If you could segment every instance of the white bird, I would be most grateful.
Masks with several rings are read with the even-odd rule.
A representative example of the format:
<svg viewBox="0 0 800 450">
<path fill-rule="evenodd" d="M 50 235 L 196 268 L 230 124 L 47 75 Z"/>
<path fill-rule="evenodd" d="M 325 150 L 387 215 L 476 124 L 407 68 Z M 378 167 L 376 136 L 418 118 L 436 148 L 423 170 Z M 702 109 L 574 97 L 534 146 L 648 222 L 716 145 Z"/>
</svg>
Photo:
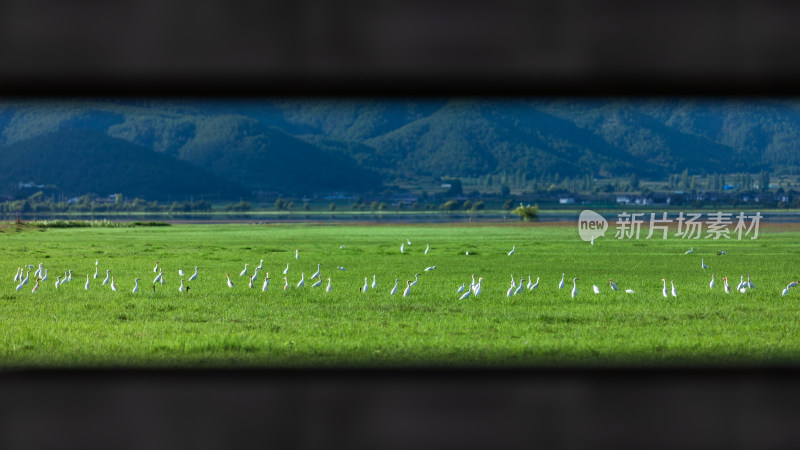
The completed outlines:
<svg viewBox="0 0 800 450">
<path fill-rule="evenodd" d="M 24 279 L 21 281 L 21 285 L 26 285 L 29 281 L 29 272 L 31 271 L 26 271 L 26 275 Z"/>
<path fill-rule="evenodd" d="M 736 290 L 740 290 L 745 284 L 743 280 L 743 276 L 744 275 L 740 276 L 740 283 L 737 285 Z"/>
<path fill-rule="evenodd" d="M 178 289 L 179 292 L 184 292 L 185 288 L 184 285 L 184 281 L 182 278 L 181 281 L 180 285 Z"/>
<path fill-rule="evenodd" d="M 263 285 L 262 286 L 262 290 L 260 291 L 264 292 L 267 291 L 269 284 L 270 279 L 269 277 L 269 273 L 266 273 L 266 274 Z"/>
<path fill-rule="evenodd" d="M 747 292 L 748 289 L 747 288 L 744 284 L 739 290 L 739 292 L 743 294 Z"/>
<path fill-rule="evenodd" d="M 32 293 L 34 293 L 38 291 L 40 278 L 37 278 L 34 287 L 32 289 Z"/>
<path fill-rule="evenodd" d="M 304 274 L 305 273 L 301 272 L 301 278 L 299 282 L 297 283 L 296 287 L 299 288 L 304 286 Z"/>
<path fill-rule="evenodd" d="M 99 261 L 100 260 L 96 259 L 95 265 L 98 266 L 99 262 Z"/>
<path fill-rule="evenodd" d="M 671 280 L 671 294 L 673 297 L 677 297 L 677 291 L 674 285 L 674 280 Z"/>
<path fill-rule="evenodd" d="M 430 248 L 429 244 L 426 244 L 426 251 L 425 249 L 424 254 L 428 254 Z"/>
<path fill-rule="evenodd" d="M 403 297 L 407 297 L 408 296 L 410 292 L 410 288 L 412 285 L 410 281 L 411 280 L 407 280 L 407 286 L 403 293 Z"/>
<path fill-rule="evenodd" d="M 431 271 L 437 268 L 435 267 L 437 266 L 431 266 L 426 268 L 425 267 L 424 271 Z"/>
<path fill-rule="evenodd" d="M 571 297 L 574 298 L 577 296 L 577 291 L 576 280 L 577 282 L 578 278 L 573 278 L 573 288 L 571 293 Z"/>
<path fill-rule="evenodd" d="M 163 272 L 161 271 L 159 271 L 157 275 L 153 281 L 154 285 L 156 283 L 159 283 L 163 278 Z"/>
<path fill-rule="evenodd" d="M 327 278 L 328 282 L 328 283 L 326 287 L 326 292 L 331 292 L 332 287 L 331 286 L 331 278 Z"/>
<path fill-rule="evenodd" d="M 599 294 L 600 292 L 599 287 L 595 285 L 593 285 L 593 290 L 595 294 Z"/>
<path fill-rule="evenodd" d="M 685 254 L 691 254 L 693 252 L 694 248 L 695 247 L 691 247 L 690 250 L 686 251 Z"/>
<path fill-rule="evenodd" d="M 313 284 L 310 286 L 313 288 L 320 286 L 322 283 L 322 281 L 321 276 L 318 276 L 318 281 L 317 281 Z"/>
<path fill-rule="evenodd" d="M 262 270 L 263 268 L 263 259 L 261 259 L 259 264 L 256 269 L 257 270 Z"/>
<path fill-rule="evenodd" d="M 295 255 L 296 259 L 300 260 L 299 259 L 299 250 L 296 249 L 296 253 Z"/>
<path fill-rule="evenodd" d="M 514 295 L 517 295 L 524 287 L 523 283 L 524 277 L 521 276 L 520 281 L 517 287 L 514 292 Z"/>
<path fill-rule="evenodd" d="M 788 284 L 787 287 L 788 288 L 794 287 L 800 284 L 800 280 L 796 281 L 794 281 Z"/>
<path fill-rule="evenodd" d="M 117 291 L 117 288 L 114 282 L 113 276 L 112 275 L 110 286 L 112 290 L 113 291 Z"/>
<path fill-rule="evenodd" d="M 20 267 L 18 267 L 17 271 L 14 278 L 13 282 L 17 282 L 20 281 L 22 273 L 22 268 Z"/>
<path fill-rule="evenodd" d="M 788 295 L 786 294 L 788 293 L 790 288 L 789 287 L 788 285 L 782 292 L 782 296 Z"/>
<path fill-rule="evenodd" d="M 106 277 L 102 283 L 102 285 L 105 285 L 109 283 L 110 279 L 110 270 L 107 270 L 107 274 Z"/>
<path fill-rule="evenodd" d="M 193 275 L 190 277 L 188 281 L 193 281 L 197 278 L 198 274 L 198 267 L 195 267 L 195 271 Z"/>
<path fill-rule="evenodd" d="M 514 291 L 514 287 L 513 285 L 509 287 L 507 291 L 507 297 L 510 297 Z"/>
<path fill-rule="evenodd" d="M 231 280 L 229 276 L 229 273 L 226 273 L 227 283 L 227 284 L 229 288 L 233 288 L 234 287 L 234 283 Z"/>
<path fill-rule="evenodd" d="M 609 283 L 612 290 L 618 291 L 619 289 L 617 285 L 611 280 L 613 279 L 609 279 Z"/>
<path fill-rule="evenodd" d="M 515 280 L 513 274 L 511 274 L 511 286 L 512 290 L 516 288 L 516 285 Z"/>
<path fill-rule="evenodd" d="M 178 273 L 180 277 L 184 277 L 185 275 L 183 270 L 179 268 Z"/>
<path fill-rule="evenodd" d="M 68 281 L 72 282 L 71 281 L 73 280 L 72 271 L 70 270 L 68 270 Z"/>
<path fill-rule="evenodd" d="M 713 273 L 712 276 L 711 280 L 709 284 L 709 288 L 712 289 L 715 287 L 715 276 Z"/>
<path fill-rule="evenodd" d="M 320 275 L 320 270 L 321 264 L 318 264 L 318 268 L 316 272 L 309 278 L 311 279 L 315 279 L 319 277 Z"/>
<path fill-rule="evenodd" d="M 245 276 L 247 273 L 247 268 L 248 264 L 246 263 L 244 268 L 243 271 L 240 272 L 240 277 L 243 276 Z"/>
<path fill-rule="evenodd" d="M 44 270 L 44 274 L 41 279 L 42 282 L 46 281 L 48 278 L 48 270 L 46 267 Z"/>
<path fill-rule="evenodd" d="M 532 291 L 538 288 L 540 278 L 538 277 L 537 276 L 537 281 L 528 289 Z"/>
<path fill-rule="evenodd" d="M 754 284 L 752 283 L 750 278 L 750 274 L 748 274 L 748 279 L 747 284 L 749 289 L 753 289 L 754 288 Z"/>
<path fill-rule="evenodd" d="M 475 274 L 472 274 L 471 279 L 472 277 L 470 288 L 473 292 L 473 294 L 476 286 Z"/>
<path fill-rule="evenodd" d="M 376 279 L 376 275 L 373 275 L 373 280 L 371 286 L 372 289 L 376 289 L 377 287 Z"/>
<path fill-rule="evenodd" d="M 287 263 L 286 267 L 283 272 L 284 275 L 287 275 L 289 270 L 289 263 Z"/>
<path fill-rule="evenodd" d="M 135 280 L 135 285 L 133 289 L 132 288 L 132 293 L 137 293 L 139 291 L 139 287 L 138 284 L 139 280 L 137 277 Z"/>
<path fill-rule="evenodd" d="M 347 270 L 343 267 L 337 267 L 338 270 L 344 271 Z"/>
<path fill-rule="evenodd" d="M 467 256 L 469 256 L 469 251 L 466 251 L 465 254 Z"/>
<path fill-rule="evenodd" d="M 473 290 L 473 294 L 477 297 L 481 292 L 482 281 L 483 279 L 481 276 L 478 280 L 478 282 Z"/>
<path fill-rule="evenodd" d="M 68 276 L 68 272 L 66 270 L 62 279 L 62 284 L 68 281 L 67 276 Z"/>
<path fill-rule="evenodd" d="M 562 278 L 559 284 L 559 289 L 561 289 L 563 288 L 565 283 L 564 282 L 564 278 L 565 274 L 563 272 L 562 274 Z"/>
<path fill-rule="evenodd" d="M 727 252 L 721 250 L 717 252 L 717 255 L 725 255 L 726 253 Z"/>
<path fill-rule="evenodd" d="M 251 289 L 255 288 L 254 287 L 254 281 L 253 276 L 250 276 L 249 278 L 248 287 Z"/>
<path fill-rule="evenodd" d="M 257 267 L 254 271 L 254 274 L 252 276 L 252 280 L 253 282 L 257 281 L 258 277 L 258 269 Z"/>
<path fill-rule="evenodd" d="M 419 273 L 415 274 L 415 278 L 414 282 L 413 282 L 409 285 L 413 286 L 417 284 L 418 280 L 418 278 L 419 274 L 417 274 Z"/>
<path fill-rule="evenodd" d="M 631 289 L 626 289 L 625 292 L 629 294 L 631 294 L 635 293 L 635 291 Z"/>
<path fill-rule="evenodd" d="M 87 274 L 87 276 L 85 284 L 85 290 L 89 290 L 90 286 L 89 274 Z"/>
<path fill-rule="evenodd" d="M 725 277 L 723 278 L 724 286 L 724 290 L 726 294 L 729 294 L 730 292 L 730 285 L 729 285 L 727 277 Z"/>
<path fill-rule="evenodd" d="M 704 259 L 701 259 L 701 267 L 704 269 L 708 269 L 709 267 L 704 263 Z"/>
<path fill-rule="evenodd" d="M 158 265 L 159 267 L 159 263 L 157 260 L 155 267 L 154 266 L 153 271 L 154 273 L 158 272 L 159 268 Z"/>
<path fill-rule="evenodd" d="M 465 287 L 465 283 L 461 283 L 463 284 L 457 289 L 457 293 L 461 294 L 464 291 Z"/>
<path fill-rule="evenodd" d="M 57 290 L 61 283 L 61 277 L 59 276 L 57 276 L 57 281 L 55 283 L 55 287 Z M 19 287 L 21 288 L 21 284 Z"/>
<path fill-rule="evenodd" d="M 361 291 L 364 293 L 369 289 L 368 279 L 369 278 L 365 277 L 365 282 L 363 287 Z"/>
<path fill-rule="evenodd" d="M 460 296 L 459 300 L 463 300 L 467 298 L 471 295 L 472 292 L 471 289 L 467 289 L 466 292 L 465 292 Z"/>
<path fill-rule="evenodd" d="M 410 247 L 412 244 L 410 240 L 411 239 L 407 239 L 407 243 Z"/>
<path fill-rule="evenodd" d="M 288 290 L 289 288 L 288 279 L 287 277 L 283 277 L 284 281 L 285 279 L 284 291 Z"/>
<path fill-rule="evenodd" d="M 531 276 L 529 274 L 528 276 L 528 280 L 526 286 L 527 289 L 530 290 L 532 286 Z"/>
<path fill-rule="evenodd" d="M 509 251 L 507 255 L 510 256 L 514 254 L 515 249 L 515 245 L 513 245 L 511 250 Z"/>
<path fill-rule="evenodd" d="M 345 248 L 345 245 L 342 245 L 338 248 L 343 249 Z"/>
<path fill-rule="evenodd" d="M 401 245 L 400 250 L 401 254 L 404 253 L 404 245 L 402 242 Z"/>
<path fill-rule="evenodd" d="M 666 285 L 666 280 L 664 279 L 662 279 L 663 284 L 662 293 L 663 297 L 667 298 L 668 297 L 668 293 Z"/>
<path fill-rule="evenodd" d="M 93 278 L 96 279 L 98 278 L 98 268 L 96 265 L 95 272 Z"/>
<path fill-rule="evenodd" d="M 394 286 L 390 292 L 390 295 L 394 295 L 397 292 L 398 284 L 399 279 L 395 279 L 395 283 Z"/>
<path fill-rule="evenodd" d="M 42 269 L 43 265 L 42 263 L 39 263 L 38 267 L 34 274 L 34 277 L 37 278 L 41 277 L 42 273 Z"/>
</svg>

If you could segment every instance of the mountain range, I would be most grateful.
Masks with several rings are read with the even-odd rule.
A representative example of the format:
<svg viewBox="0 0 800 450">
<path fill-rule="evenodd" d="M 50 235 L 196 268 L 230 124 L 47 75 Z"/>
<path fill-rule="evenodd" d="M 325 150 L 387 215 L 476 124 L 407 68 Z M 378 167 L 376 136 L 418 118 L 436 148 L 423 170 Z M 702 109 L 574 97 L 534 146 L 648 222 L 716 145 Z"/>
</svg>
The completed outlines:
<svg viewBox="0 0 800 450">
<path fill-rule="evenodd" d="M 330 191 L 364 192 L 381 190 L 382 184 L 456 177 L 480 177 L 489 174 L 515 174 L 523 180 L 547 175 L 608 177 L 636 175 L 643 179 L 663 179 L 687 169 L 690 174 L 748 172 L 797 173 L 800 168 L 800 102 L 792 99 L 747 99 L 657 98 L 635 99 L 512 98 L 402 99 L 358 98 L 276 99 L 198 99 L 24 100 L 0 102 L 0 161 L 6 169 L 0 176 L 0 193 L 7 194 L 20 182 L 48 183 L 70 193 L 116 192 L 153 198 L 174 198 L 209 192 L 224 198 L 245 197 L 256 191 L 292 194 Z"/>
</svg>

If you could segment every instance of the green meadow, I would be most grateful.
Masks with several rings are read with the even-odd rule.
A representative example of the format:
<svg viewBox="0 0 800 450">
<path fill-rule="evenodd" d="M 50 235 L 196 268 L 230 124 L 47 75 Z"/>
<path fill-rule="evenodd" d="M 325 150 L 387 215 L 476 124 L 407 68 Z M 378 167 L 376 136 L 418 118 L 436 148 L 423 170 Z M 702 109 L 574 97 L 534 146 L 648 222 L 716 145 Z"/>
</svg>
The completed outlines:
<svg viewBox="0 0 800 450">
<path fill-rule="evenodd" d="M 800 232 L 763 229 L 757 239 L 684 240 L 671 236 L 667 239 L 613 240 L 613 227 L 592 246 L 579 239 L 576 226 L 536 224 L 492 225 L 342 225 L 338 224 L 270 225 L 191 225 L 83 228 L 38 228 L 5 224 L 0 230 L 0 367 L 497 367 L 788 364 L 800 363 L 800 285 L 781 297 L 784 286 L 800 277 Z M 17 267 L 42 263 L 49 276 L 33 294 L 33 268 L 29 283 L 17 291 L 13 279 Z M 470 284 L 472 274 L 483 278 L 481 295 L 459 300 L 458 286 Z M 529 277 L 540 286 L 507 298 L 511 278 Z M 249 273 L 264 259 L 254 290 L 240 274 L 247 263 Z M 187 280 L 197 266 L 199 275 L 186 292 L 178 292 L 181 268 Z M 732 289 L 749 273 L 756 288 L 742 294 Z M 662 277 L 675 283 L 679 296 L 662 297 Z M 56 277 L 71 269 L 74 279 L 55 288 Z M 420 274 L 408 297 L 402 297 L 406 282 Z M 153 285 L 157 260 L 166 282 Z M 117 291 L 101 283 L 110 269 Z M 320 287 L 311 286 L 319 263 L 323 281 Z M 366 278 L 371 286 L 374 274 L 378 288 L 360 292 Z M 730 278 L 732 293 L 723 293 L 722 277 Z M 571 297 L 572 278 L 578 278 L 576 299 Z M 266 273 L 271 279 L 267 292 L 260 290 Z M 284 290 L 283 272 L 288 262 L 288 289 Z M 620 292 L 609 289 L 609 277 L 620 287 Z M 716 288 L 708 289 L 711 275 L 716 274 Z M 566 279 L 564 289 L 557 288 L 563 272 Z M 398 294 L 388 295 L 398 278 Z M 139 277 L 139 293 L 130 292 Z M 236 286 L 227 287 L 226 272 Z M 303 273 L 306 286 L 296 287 Z M 324 291 L 330 277 L 332 291 Z M 701 258 L 711 268 L 701 269 Z M 99 276 L 94 278 L 96 260 Z"/>
</svg>

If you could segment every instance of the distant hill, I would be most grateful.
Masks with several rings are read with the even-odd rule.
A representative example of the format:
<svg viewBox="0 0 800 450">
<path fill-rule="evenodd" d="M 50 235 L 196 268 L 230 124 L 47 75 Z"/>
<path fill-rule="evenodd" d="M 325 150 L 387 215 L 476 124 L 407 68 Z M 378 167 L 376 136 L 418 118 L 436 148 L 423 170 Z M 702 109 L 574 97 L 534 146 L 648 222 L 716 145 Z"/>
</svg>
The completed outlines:
<svg viewBox="0 0 800 450">
<path fill-rule="evenodd" d="M 101 195 L 121 193 L 129 197 L 164 200 L 170 199 L 174 200 L 205 195 L 212 197 L 230 198 L 247 194 L 241 187 L 207 172 L 191 164 L 126 141 L 88 130 L 65 130 L 17 142 L 0 148 L 0 164 L 4 169 L 0 174 L 0 189 L 6 193 L 12 193 L 19 182 L 32 182 L 45 185 L 54 185 L 64 192 L 75 195 L 94 193 Z"/>
<path fill-rule="evenodd" d="M 635 174 L 644 179 L 664 179 L 685 169 L 691 174 L 769 171 L 773 173 L 800 173 L 800 101 L 780 99 L 536 99 L 289 99 L 221 101 L 213 100 L 170 100 L 24 101 L 0 103 L 0 150 L 41 136 L 77 129 L 120 139 L 197 166 L 246 189 L 290 193 L 333 191 L 378 191 L 384 182 L 507 174 L 523 180 L 546 176 L 625 176 Z"/>
</svg>

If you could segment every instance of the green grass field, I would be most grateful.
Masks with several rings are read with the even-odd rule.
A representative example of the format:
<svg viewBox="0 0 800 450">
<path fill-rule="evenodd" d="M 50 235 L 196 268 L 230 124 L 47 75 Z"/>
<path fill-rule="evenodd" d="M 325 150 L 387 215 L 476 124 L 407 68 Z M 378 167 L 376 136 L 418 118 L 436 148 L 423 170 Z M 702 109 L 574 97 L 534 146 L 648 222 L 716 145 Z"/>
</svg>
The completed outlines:
<svg viewBox="0 0 800 450">
<path fill-rule="evenodd" d="M 781 291 L 789 281 L 800 279 L 800 233 L 763 230 L 756 240 L 614 240 L 612 229 L 592 247 L 578 238 L 576 227 L 537 225 L 506 226 L 194 225 L 163 227 L 39 229 L 5 226 L 0 233 L 3 251 L 0 272 L 0 367 L 251 367 L 542 366 L 585 365 L 780 364 L 800 362 L 800 286 L 781 298 Z M 43 263 L 49 278 L 32 294 L 33 279 L 18 292 L 12 280 L 18 266 Z M 539 289 L 505 297 L 512 275 L 541 279 Z M 474 274 L 484 278 L 481 295 L 460 301 L 456 289 Z M 733 287 L 749 272 L 756 288 L 745 294 L 722 292 L 722 276 L 728 276 Z M 199 276 L 186 293 L 179 293 L 178 268 L 190 273 L 199 265 Z M 247 289 L 247 278 L 238 276 L 247 262 L 249 274 L 262 258 L 264 267 L 254 289 Z M 322 277 L 332 279 L 332 292 L 310 287 L 318 263 L 322 263 Z M 661 297 L 661 278 L 674 280 L 679 297 Z M 152 288 L 156 260 L 164 270 L 165 285 Z M 55 289 L 56 277 L 71 268 L 75 280 Z M 421 274 L 409 297 L 401 297 L 404 286 L 417 273 Z M 119 291 L 100 284 L 110 268 Z M 371 281 L 374 273 L 379 288 L 360 293 L 366 276 Z M 85 291 L 86 273 L 93 274 L 98 259 L 100 274 Z M 288 262 L 290 290 L 284 291 L 282 273 Z M 571 299 L 572 277 L 579 277 L 577 299 Z M 267 293 L 260 292 L 265 272 L 272 278 Z M 388 295 L 396 277 L 400 282 L 397 295 Z M 564 272 L 568 281 L 564 290 L 556 287 Z M 608 288 L 609 277 L 620 286 L 620 293 Z M 413 242 L 402 255 L 399 246 L 408 239 Z M 140 293 L 131 292 L 136 277 L 140 278 Z M 713 272 L 718 284 L 712 292 L 708 286 Z M 305 272 L 305 288 L 293 288 Z M 234 289 L 226 286 L 225 272 L 230 273 Z M 601 294 L 592 294 L 592 283 L 600 286 Z M 701 269 L 701 257 L 711 268 Z M 516 244 L 515 255 L 506 254 Z M 694 254 L 683 254 L 692 245 Z"/>
</svg>

